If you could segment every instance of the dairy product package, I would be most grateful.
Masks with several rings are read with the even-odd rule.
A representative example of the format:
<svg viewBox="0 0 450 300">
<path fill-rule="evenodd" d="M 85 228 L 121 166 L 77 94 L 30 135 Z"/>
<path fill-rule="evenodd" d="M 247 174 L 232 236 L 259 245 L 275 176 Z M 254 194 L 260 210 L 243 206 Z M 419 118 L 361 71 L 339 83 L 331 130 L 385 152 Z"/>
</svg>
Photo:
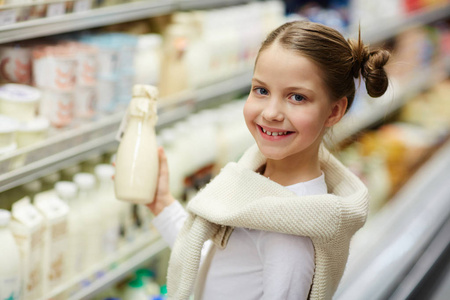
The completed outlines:
<svg viewBox="0 0 450 300">
<path fill-rule="evenodd" d="M 32 120 L 36 116 L 38 105 L 38 103 L 41 98 L 41 91 L 33 87 L 19 84 L 7 84 L 0 86 L 0 113 L 16 119 L 19 121 L 27 121 Z"/>
<path fill-rule="evenodd" d="M 155 193 L 159 169 L 159 163 L 155 133 L 155 126 L 157 119 L 156 110 L 158 91 L 156 87 L 145 85 L 135 85 L 133 88 L 133 96 L 123 123 L 124 132 L 120 142 L 116 158 L 115 191 L 117 199 L 139 204 L 152 203 Z"/>
<path fill-rule="evenodd" d="M 12 118 L 0 114 L 0 155 L 14 151 L 17 147 L 16 138 L 17 131 L 19 128 L 19 122 Z"/>
<path fill-rule="evenodd" d="M 44 217 L 45 230 L 44 231 L 44 273 L 44 290 L 46 294 L 63 282 L 66 278 L 67 272 L 65 267 L 66 265 L 68 241 L 68 219 L 69 207 L 62 200 L 58 198 L 54 190 L 49 190 L 51 191 L 41 192 L 35 196 L 35 206 Z"/>
<path fill-rule="evenodd" d="M 10 230 L 9 225 L 11 217 L 11 213 L 9 211 L 0 209 L 0 243 L 1 247 L 0 264 L 0 299 L 20 299 L 22 276 L 21 272 L 20 253 L 18 247 Z"/>
<path fill-rule="evenodd" d="M 24 47 L 19 47 L 15 45 L 9 45 L 0 47 L 0 80 L 4 82 L 26 84 L 31 84 L 31 49 Z"/>
<path fill-rule="evenodd" d="M 25 197 L 12 205 L 12 219 L 10 227 L 18 247 L 21 254 L 22 267 L 23 285 L 22 294 L 24 300 L 30 300 L 39 299 L 43 293 L 43 271 L 44 237 L 45 233 L 44 222 L 44 218 L 32 204 L 29 197 Z"/>
</svg>

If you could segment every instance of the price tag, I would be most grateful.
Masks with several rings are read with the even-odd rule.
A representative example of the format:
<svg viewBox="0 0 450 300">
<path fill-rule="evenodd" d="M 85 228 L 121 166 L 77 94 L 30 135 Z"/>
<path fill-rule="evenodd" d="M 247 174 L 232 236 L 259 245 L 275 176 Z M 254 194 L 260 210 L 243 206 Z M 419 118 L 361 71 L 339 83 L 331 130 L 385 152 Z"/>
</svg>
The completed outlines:
<svg viewBox="0 0 450 300">
<path fill-rule="evenodd" d="M 86 11 L 91 9 L 91 0 L 77 0 L 79 1 L 75 1 L 74 6 L 74 12 L 81 12 Z"/>
<path fill-rule="evenodd" d="M 15 9 L 12 9 L 8 10 L 0 11 L 0 26 L 8 25 L 13 24 L 16 22 L 16 11 Z"/>
<path fill-rule="evenodd" d="M 47 6 L 47 11 L 46 16 L 48 17 L 52 17 L 62 15 L 64 15 L 66 7 L 64 2 L 60 3 L 56 3 L 50 4 Z"/>
</svg>

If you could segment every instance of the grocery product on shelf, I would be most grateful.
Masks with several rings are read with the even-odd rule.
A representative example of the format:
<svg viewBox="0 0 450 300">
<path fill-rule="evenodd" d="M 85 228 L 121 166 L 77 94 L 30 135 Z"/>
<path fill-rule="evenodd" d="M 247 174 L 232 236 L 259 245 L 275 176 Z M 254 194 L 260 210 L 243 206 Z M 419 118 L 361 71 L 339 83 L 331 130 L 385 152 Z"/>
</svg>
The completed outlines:
<svg viewBox="0 0 450 300">
<path fill-rule="evenodd" d="M 145 292 L 147 296 L 148 297 L 152 297 L 159 296 L 160 294 L 160 287 L 155 281 L 155 272 L 147 268 L 141 268 L 143 269 L 139 269 L 135 272 L 136 278 L 140 278 L 143 281 L 144 285 Z"/>
<path fill-rule="evenodd" d="M 124 291 L 123 296 L 123 300 L 148 300 L 148 296 L 146 293 L 144 283 L 141 278 L 136 278 L 128 283 Z"/>
<path fill-rule="evenodd" d="M 31 85 L 31 64 L 32 66 L 31 57 L 31 49 L 24 47 L 19 47 L 12 45 L 5 45 L 0 47 L 0 82 L 13 83 L 24 84 Z"/>
<path fill-rule="evenodd" d="M 34 119 L 27 122 L 22 122 L 18 130 L 17 129 L 16 138 L 18 148 L 29 146 L 43 141 L 47 138 L 50 126 L 49 120 L 43 117 L 38 117 Z"/>
<path fill-rule="evenodd" d="M 115 192 L 118 199 L 139 204 L 149 203 L 153 201 L 156 188 L 159 164 L 154 126 L 157 120 L 156 110 L 158 91 L 154 86 L 136 85 L 133 88 L 132 99 L 126 115 L 123 134 L 117 153 L 116 161 Z"/>
<path fill-rule="evenodd" d="M 59 198 L 67 204 L 69 208 L 69 212 L 67 222 L 68 241 L 67 256 L 65 267 L 66 273 L 67 273 L 66 280 L 71 280 L 76 275 L 82 272 L 85 264 L 85 242 L 83 238 L 84 223 L 81 212 L 82 207 L 77 198 L 78 188 L 75 183 L 68 181 L 60 181 L 55 184 L 54 189 Z"/>
<path fill-rule="evenodd" d="M 11 214 L 9 211 L 0 209 L 0 242 L 2 249 L 2 254 L 0 257 L 0 299 L 19 299 L 21 292 L 21 286 L 22 278 L 20 256 L 19 249 L 9 228 L 8 227 L 11 218 Z"/>
<path fill-rule="evenodd" d="M 6 84 L 1 86 L 0 87 L 0 113 L 16 119 L 20 121 L 29 121 L 35 118 L 37 114 L 37 108 L 38 104 L 42 97 L 41 92 L 37 89 L 29 86 L 18 84 Z"/>
<path fill-rule="evenodd" d="M 81 213 L 81 218 L 83 222 L 82 239 L 85 246 L 83 247 L 85 261 L 82 269 L 84 271 L 92 266 L 101 258 L 102 250 L 102 230 L 104 221 L 103 217 L 99 212 L 99 200 L 96 194 L 96 177 L 92 174 L 83 172 L 75 174 L 73 180 L 78 187 L 78 194 L 77 199 Z"/>
<path fill-rule="evenodd" d="M 68 205 L 58 198 L 54 191 L 39 192 L 35 197 L 35 206 L 44 218 L 44 253 L 43 260 L 44 270 L 43 275 L 44 293 L 48 293 L 52 289 L 61 284 L 67 279 L 67 271 L 66 267 L 68 241 L 68 217 L 69 209 Z"/>
<path fill-rule="evenodd" d="M 135 58 L 134 63 L 135 74 L 134 83 L 137 84 L 153 85 L 157 86 L 159 84 L 160 70 L 160 65 L 162 53 L 161 54 L 162 40 L 162 36 L 158 34 L 144 34 L 138 36 L 138 41 L 137 45 Z"/>
<path fill-rule="evenodd" d="M 114 175 L 115 171 L 113 166 L 108 164 L 100 164 L 95 167 L 95 174 L 98 181 L 97 195 L 99 203 L 99 207 L 102 212 L 102 218 L 104 218 L 104 226 L 102 229 L 102 253 L 107 256 L 112 254 L 119 249 L 119 238 L 121 223 L 121 212 L 122 205 L 115 199 L 113 182 L 112 177 Z"/>
<path fill-rule="evenodd" d="M 43 268 L 44 240 L 43 238 L 45 234 L 44 219 L 42 216 L 32 204 L 29 198 L 25 197 L 12 205 L 12 219 L 10 227 L 21 254 L 21 265 L 23 277 L 23 282 L 21 294 L 24 300 L 39 299 L 43 294 Z"/>
<path fill-rule="evenodd" d="M 12 118 L 0 114 L 0 155 L 14 151 L 17 147 L 16 137 L 17 131 L 19 128 L 19 122 Z"/>
</svg>

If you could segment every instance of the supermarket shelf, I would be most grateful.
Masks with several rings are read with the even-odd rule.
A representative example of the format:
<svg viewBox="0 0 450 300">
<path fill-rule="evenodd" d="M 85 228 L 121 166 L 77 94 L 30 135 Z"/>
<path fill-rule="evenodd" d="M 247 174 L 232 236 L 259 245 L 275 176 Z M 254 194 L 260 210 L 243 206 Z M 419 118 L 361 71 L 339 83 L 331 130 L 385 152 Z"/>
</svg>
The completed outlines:
<svg viewBox="0 0 450 300">
<path fill-rule="evenodd" d="M 447 59 L 443 67 L 439 65 L 439 71 L 434 68 L 423 69 L 418 73 L 404 86 L 399 86 L 396 82 L 392 81 L 388 90 L 382 98 L 376 99 L 358 99 L 355 101 L 367 100 L 364 108 L 360 109 L 355 113 L 350 112 L 333 128 L 332 137 L 332 143 L 338 144 L 367 128 L 379 122 L 400 108 L 410 99 L 421 92 L 433 86 L 437 83 L 445 79 L 450 71 L 450 59 Z"/>
<path fill-rule="evenodd" d="M 52 17 L 20 22 L 0 27 L 0 43 L 11 42 L 69 32 L 91 28 L 146 18 L 172 12 L 176 8 L 174 0 L 153 0 L 149 1 L 140 1 L 94 9 L 86 11 L 61 15 Z"/>
<path fill-rule="evenodd" d="M 89 285 L 83 288 L 72 295 L 68 299 L 85 299 L 105 289 L 124 278 L 131 272 L 154 257 L 163 250 L 168 247 L 167 243 L 161 239 L 159 235 L 154 234 L 150 236 L 143 237 L 132 244 L 120 249 L 116 256 L 109 257 L 93 266 L 85 272 L 66 282 L 62 285 L 57 287 L 41 299 L 41 300 L 54 298 L 62 293 L 67 292 L 82 281 L 93 277 L 98 270 L 104 270 L 110 268 L 113 264 L 118 266 L 108 271 L 101 277 L 96 279 Z"/>
<path fill-rule="evenodd" d="M 336 295 L 335 300 L 344 299 L 387 299 L 387 295 L 402 279 L 404 275 L 429 244 L 432 239 L 450 215 L 450 186 L 447 181 L 450 176 L 450 141 L 447 141 L 430 159 L 423 167 L 419 169 L 391 201 L 353 237 L 349 259 L 343 279 Z"/>
<path fill-rule="evenodd" d="M 115 136 L 124 113 L 119 112 L 108 116 L 102 116 L 96 121 L 89 123 L 83 124 L 76 128 L 65 130 L 53 135 L 43 142 L 14 152 L 4 156 L 0 160 L 0 192 L 2 192 L 52 173 L 87 159 L 94 155 L 116 150 L 118 145 Z M 194 91 L 187 91 L 169 99 L 161 99 L 159 107 L 157 130 L 169 125 L 186 117 L 206 102 L 212 102 L 221 97 L 247 91 L 250 85 L 251 71 L 246 71 L 235 75 L 230 78 Z"/>
<path fill-rule="evenodd" d="M 423 11 L 419 11 L 412 13 L 404 18 L 395 17 L 388 20 L 382 20 L 374 24 L 366 26 L 362 29 L 363 34 L 362 37 L 364 42 L 374 44 L 382 42 L 397 35 L 401 32 L 408 28 L 430 23 L 450 17 L 450 3 L 437 5 Z M 358 30 L 354 27 L 352 37 L 356 39 Z"/>
<path fill-rule="evenodd" d="M 178 5 L 178 9 L 182 10 L 199 9 L 208 9 L 218 7 L 231 6 L 245 3 L 252 2 L 252 0 L 229 0 L 225 1 L 221 0 L 179 0 L 177 4 Z"/>
<path fill-rule="evenodd" d="M 27 21 L 6 25 L 0 27 L 0 44 L 9 42 L 18 41 L 69 32 L 97 27 L 124 22 L 137 20 L 170 13 L 182 9 L 203 9 L 227 5 L 235 5 L 250 2 L 250 0 L 231 0 L 226 2 L 217 0 L 198 0 L 194 1 L 184 0 L 142 0 L 128 3 L 93 9 L 81 12 L 71 13 L 45 18 Z"/>
</svg>

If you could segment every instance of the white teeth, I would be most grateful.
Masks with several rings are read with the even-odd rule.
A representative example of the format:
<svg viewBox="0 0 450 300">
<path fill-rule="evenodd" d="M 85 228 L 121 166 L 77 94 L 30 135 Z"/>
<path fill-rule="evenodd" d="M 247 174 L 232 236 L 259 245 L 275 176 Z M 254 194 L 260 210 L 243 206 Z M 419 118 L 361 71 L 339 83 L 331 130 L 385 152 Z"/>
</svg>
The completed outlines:
<svg viewBox="0 0 450 300">
<path fill-rule="evenodd" d="M 287 135 L 288 132 L 272 132 L 268 131 L 265 129 L 261 127 L 262 131 L 266 134 L 270 136 L 278 136 Z"/>
</svg>

